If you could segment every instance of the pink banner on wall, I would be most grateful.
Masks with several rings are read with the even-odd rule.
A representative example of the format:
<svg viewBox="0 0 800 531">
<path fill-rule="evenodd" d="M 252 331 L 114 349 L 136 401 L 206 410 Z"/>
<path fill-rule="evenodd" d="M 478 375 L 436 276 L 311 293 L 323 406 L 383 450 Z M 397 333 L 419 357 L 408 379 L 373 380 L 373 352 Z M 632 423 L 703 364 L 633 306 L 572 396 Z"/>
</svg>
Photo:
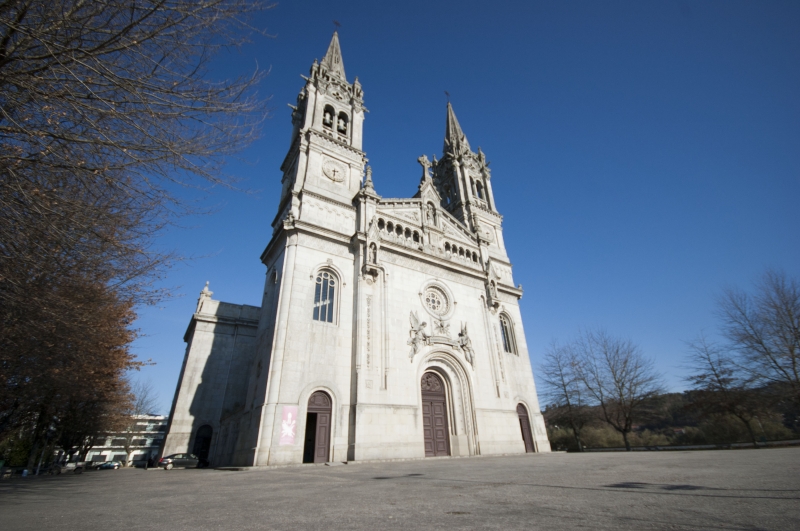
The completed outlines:
<svg viewBox="0 0 800 531">
<path fill-rule="evenodd" d="M 281 432 L 279 445 L 294 445 L 297 427 L 297 416 L 298 406 L 283 406 L 282 411 Z"/>
</svg>

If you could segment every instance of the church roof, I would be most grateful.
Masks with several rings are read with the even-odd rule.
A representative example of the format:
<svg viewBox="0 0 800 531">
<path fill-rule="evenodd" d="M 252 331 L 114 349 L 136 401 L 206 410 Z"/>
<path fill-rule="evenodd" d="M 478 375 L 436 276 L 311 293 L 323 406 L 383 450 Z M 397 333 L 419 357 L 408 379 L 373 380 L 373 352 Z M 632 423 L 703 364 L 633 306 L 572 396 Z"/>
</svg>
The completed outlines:
<svg viewBox="0 0 800 531">
<path fill-rule="evenodd" d="M 331 74 L 336 75 L 342 78 L 342 80 L 346 81 L 346 77 L 343 65 L 343 61 L 338 37 L 338 33 L 334 31 L 332 38 L 327 51 L 321 63 Z"/>
<path fill-rule="evenodd" d="M 463 151 L 469 151 L 470 147 L 466 137 L 463 132 L 453 110 L 452 106 L 449 101 L 447 104 L 447 119 L 444 146 L 443 150 L 445 153 L 450 152 L 460 153 Z"/>
</svg>

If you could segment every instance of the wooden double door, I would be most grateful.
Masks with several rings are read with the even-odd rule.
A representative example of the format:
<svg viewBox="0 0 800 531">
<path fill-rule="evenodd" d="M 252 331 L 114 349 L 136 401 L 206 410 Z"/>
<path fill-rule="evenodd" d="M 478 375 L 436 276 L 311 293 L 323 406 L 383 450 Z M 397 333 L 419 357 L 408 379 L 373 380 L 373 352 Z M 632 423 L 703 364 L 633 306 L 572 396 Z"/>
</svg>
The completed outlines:
<svg viewBox="0 0 800 531">
<path fill-rule="evenodd" d="M 307 411 L 306 426 L 304 444 L 303 463 L 324 463 L 330 461 L 330 445 L 332 402 L 329 396 L 321 390 L 313 394 L 309 399 Z"/>
<path fill-rule="evenodd" d="M 441 456 L 450 456 L 449 432 L 447 414 L 447 407 L 445 387 L 440 377 L 433 373 L 424 373 L 421 382 L 422 406 L 425 453 L 426 457 Z"/>
</svg>

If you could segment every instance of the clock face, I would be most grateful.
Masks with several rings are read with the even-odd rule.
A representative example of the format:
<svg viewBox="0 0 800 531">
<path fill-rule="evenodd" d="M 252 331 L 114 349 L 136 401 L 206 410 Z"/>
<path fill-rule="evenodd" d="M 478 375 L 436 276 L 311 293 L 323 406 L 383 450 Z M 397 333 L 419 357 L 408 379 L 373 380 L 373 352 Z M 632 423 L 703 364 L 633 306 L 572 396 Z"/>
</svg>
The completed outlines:
<svg viewBox="0 0 800 531">
<path fill-rule="evenodd" d="M 333 160 L 326 160 L 322 166 L 322 170 L 324 175 L 331 180 L 335 182 L 341 182 L 344 180 L 346 169 L 345 165 L 337 161 Z"/>
</svg>

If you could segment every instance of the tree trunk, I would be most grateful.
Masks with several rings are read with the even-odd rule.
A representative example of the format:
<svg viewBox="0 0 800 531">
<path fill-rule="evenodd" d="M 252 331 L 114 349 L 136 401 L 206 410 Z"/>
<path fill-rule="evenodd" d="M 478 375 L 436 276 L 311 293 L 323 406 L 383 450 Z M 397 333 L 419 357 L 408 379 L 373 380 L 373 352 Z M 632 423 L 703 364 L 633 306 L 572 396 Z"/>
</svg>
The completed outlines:
<svg viewBox="0 0 800 531">
<path fill-rule="evenodd" d="M 745 424 L 743 425 L 745 425 L 753 445 L 756 450 L 758 447 L 757 440 L 754 432 L 751 425 L 750 421 L 747 420 L 741 417 L 738 418 Z"/>
<path fill-rule="evenodd" d="M 632 449 L 630 443 L 628 439 L 628 432 L 626 431 L 622 431 L 624 432 L 621 432 L 623 437 L 626 450 L 627 451 L 632 451 Z"/>
<path fill-rule="evenodd" d="M 573 430 L 574 438 L 577 444 L 578 449 L 579 453 L 584 451 L 581 439 L 579 430 L 573 428 Z"/>
</svg>

